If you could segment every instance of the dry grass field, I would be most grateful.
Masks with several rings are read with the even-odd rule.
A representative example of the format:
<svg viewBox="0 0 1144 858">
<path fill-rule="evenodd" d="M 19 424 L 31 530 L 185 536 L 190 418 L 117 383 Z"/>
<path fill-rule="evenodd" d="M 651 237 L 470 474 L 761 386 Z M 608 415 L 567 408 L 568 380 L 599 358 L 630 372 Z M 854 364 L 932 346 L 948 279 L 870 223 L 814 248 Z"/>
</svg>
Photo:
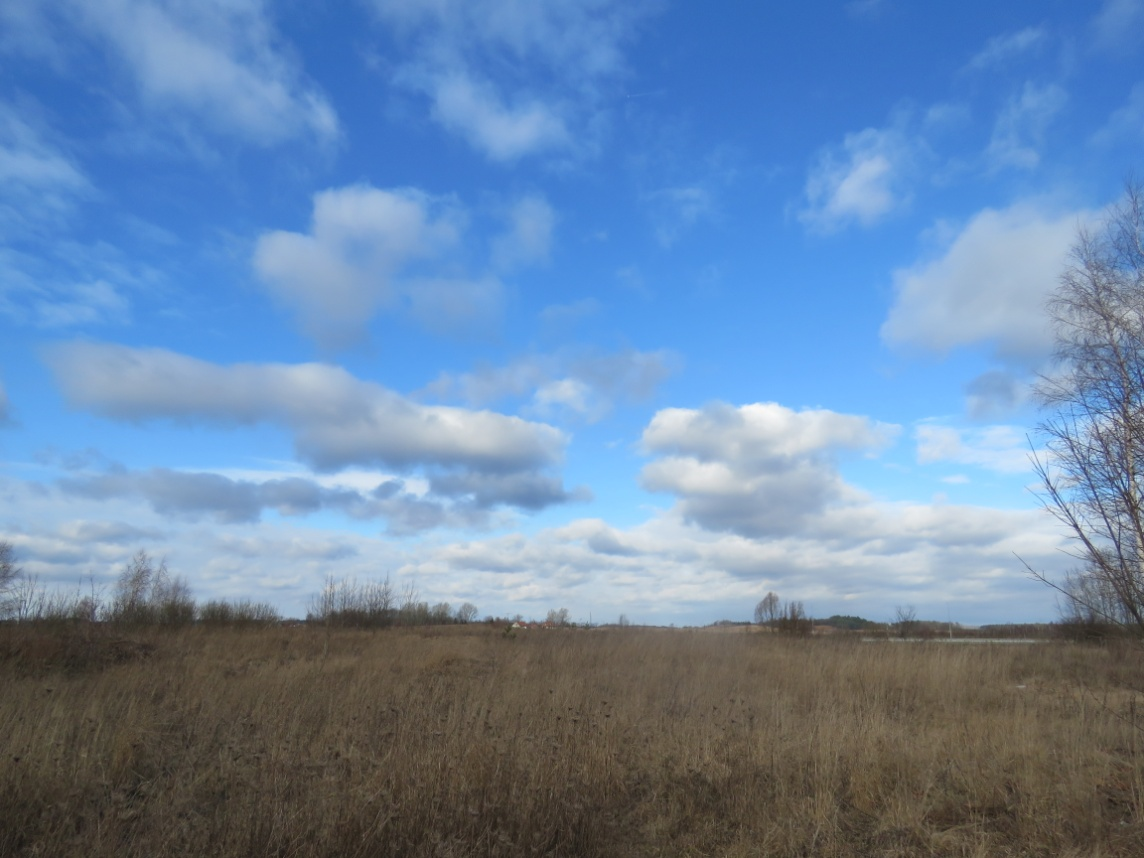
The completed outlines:
<svg viewBox="0 0 1144 858">
<path fill-rule="evenodd" d="M 368 632 L 294 628 L 117 633 L 101 628 L 35 632 L 9 625 L 0 630 L 0 855 L 95 856 L 654 856 L 1138 856 L 1144 854 L 1144 785 L 1135 689 L 1144 687 L 1140 654 L 1063 644 L 1016 646 L 861 643 L 855 639 L 787 640 L 761 634 L 631 629 L 532 631 L 510 637 L 490 626 Z"/>
</svg>

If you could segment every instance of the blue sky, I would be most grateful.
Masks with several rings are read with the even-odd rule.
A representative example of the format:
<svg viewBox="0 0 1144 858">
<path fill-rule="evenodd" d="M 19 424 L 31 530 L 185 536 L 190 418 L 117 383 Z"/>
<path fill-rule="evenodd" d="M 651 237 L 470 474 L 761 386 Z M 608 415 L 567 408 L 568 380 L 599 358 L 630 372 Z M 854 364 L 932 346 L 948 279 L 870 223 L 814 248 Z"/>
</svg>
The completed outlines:
<svg viewBox="0 0 1144 858">
<path fill-rule="evenodd" d="M 298 616 L 328 575 L 411 583 L 426 601 L 474 602 L 483 614 L 538 616 L 562 606 L 579 619 L 688 624 L 747 617 L 768 590 L 805 603 L 809 613 L 890 618 L 898 604 L 968 623 L 1053 619 L 1053 593 L 1028 579 L 1018 556 L 1052 576 L 1067 568 L 1066 539 L 1031 493 L 1030 432 L 1038 420 L 1029 385 L 1048 366 L 1052 341 L 1042 310 L 1079 228 L 1094 223 L 1144 161 L 1144 1 L 904 4 L 901 0 L 718 5 L 598 0 L 371 0 L 327 6 L 247 0 L 7 0 L 0 14 L 0 533 L 45 584 L 108 583 L 138 547 L 165 558 L 199 598 L 255 597 Z"/>
</svg>

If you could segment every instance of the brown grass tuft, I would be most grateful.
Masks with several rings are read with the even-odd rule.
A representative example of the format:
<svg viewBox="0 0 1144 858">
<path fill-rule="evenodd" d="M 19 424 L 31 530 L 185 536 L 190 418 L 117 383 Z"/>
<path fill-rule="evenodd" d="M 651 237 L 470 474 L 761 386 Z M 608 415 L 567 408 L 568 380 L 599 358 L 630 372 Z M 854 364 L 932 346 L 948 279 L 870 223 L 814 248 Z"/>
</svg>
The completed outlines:
<svg viewBox="0 0 1144 858">
<path fill-rule="evenodd" d="M 1022 646 L 874 644 L 660 630 L 532 631 L 507 640 L 500 629 L 471 626 L 437 635 L 395 629 L 377 632 L 291 628 L 237 630 L 192 628 L 129 641 L 88 631 L 97 657 L 76 664 L 56 653 L 74 645 L 7 627 L 0 653 L 0 851 L 1 855 L 434 856 L 598 855 L 951 856 L 1022 855 L 1129 856 L 1144 854 L 1144 779 L 1139 753 L 1142 668 L 1100 649 L 1061 644 Z"/>
</svg>

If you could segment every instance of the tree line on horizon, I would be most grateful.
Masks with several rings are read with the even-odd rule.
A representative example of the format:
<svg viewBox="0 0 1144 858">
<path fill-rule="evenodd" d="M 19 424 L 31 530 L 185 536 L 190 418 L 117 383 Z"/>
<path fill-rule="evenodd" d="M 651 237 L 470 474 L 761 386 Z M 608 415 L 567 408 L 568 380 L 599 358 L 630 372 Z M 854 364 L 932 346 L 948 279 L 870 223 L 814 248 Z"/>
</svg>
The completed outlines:
<svg viewBox="0 0 1144 858">
<path fill-rule="evenodd" d="M 206 625 L 271 625 L 285 620 L 275 606 L 269 602 L 246 599 L 196 601 L 185 578 L 171 574 L 165 560 L 157 560 L 141 548 L 128 562 L 112 586 L 110 596 L 92 582 L 86 593 L 81 586 L 73 590 L 48 589 L 17 565 L 13 544 L 0 539 L 0 619 L 21 622 L 101 622 L 124 626 L 157 626 L 176 627 L 199 623 Z M 419 599 L 416 588 L 409 583 L 399 591 L 389 581 L 359 582 L 353 579 L 327 578 L 322 590 L 311 598 L 306 622 L 343 627 L 381 627 L 393 625 L 433 625 L 474 622 L 479 610 L 469 601 L 454 609 L 447 603 L 430 604 Z"/>
</svg>

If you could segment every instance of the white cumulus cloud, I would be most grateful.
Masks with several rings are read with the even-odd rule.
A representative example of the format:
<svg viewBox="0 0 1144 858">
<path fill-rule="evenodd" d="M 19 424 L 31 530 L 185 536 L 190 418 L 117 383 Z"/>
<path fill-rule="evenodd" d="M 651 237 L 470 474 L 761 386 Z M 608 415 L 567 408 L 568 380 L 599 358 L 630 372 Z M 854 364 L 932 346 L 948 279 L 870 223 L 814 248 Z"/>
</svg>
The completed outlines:
<svg viewBox="0 0 1144 858">
<path fill-rule="evenodd" d="M 273 231 L 259 237 L 253 257 L 254 268 L 273 296 L 295 312 L 307 333 L 325 346 L 338 346 L 363 337 L 367 323 L 378 310 L 391 304 L 397 295 L 395 280 L 414 261 L 437 257 L 457 244 L 463 225 L 463 215 L 450 200 L 436 199 L 416 189 L 381 190 L 363 184 L 316 193 L 309 233 Z"/>
<path fill-rule="evenodd" d="M 78 342 L 55 345 L 45 356 L 69 405 L 112 419 L 128 421 L 170 420 L 181 423 L 233 427 L 264 422 L 288 429 L 301 459 L 322 471 L 379 464 L 402 471 L 419 468 L 433 481 L 474 497 L 484 506 L 499 502 L 530 508 L 569 498 L 550 473 L 562 460 L 566 437 L 551 426 L 489 411 L 418 404 L 377 384 L 358 380 L 342 369 L 324 364 L 215 364 L 161 349 L 138 349 L 109 344 Z"/>
<path fill-rule="evenodd" d="M 516 200 L 503 212 L 509 227 L 497 236 L 470 228 L 470 213 L 451 196 L 434 196 L 415 188 L 381 189 L 361 184 L 325 190 L 314 195 L 311 221 L 307 232 L 280 230 L 263 233 L 256 242 L 252 261 L 254 270 L 271 295 L 295 314 L 304 332 L 325 348 L 340 348 L 366 338 L 370 321 L 381 311 L 405 311 L 426 329 L 438 334 L 488 336 L 498 329 L 506 291 L 499 276 L 547 259 L 556 215 L 543 197 L 528 194 Z M 469 273 L 467 259 L 484 259 L 484 273 Z"/>
<path fill-rule="evenodd" d="M 973 217 L 945 248 L 940 256 L 894 272 L 895 299 L 881 330 L 884 342 L 944 353 L 958 346 L 981 344 L 991 346 L 1002 359 L 1036 363 L 1047 357 L 1053 341 L 1043 308 L 1045 300 L 1058 281 L 1078 228 L 1091 216 L 1085 212 L 1054 213 L 1026 201 L 1001 210 L 985 209 Z"/>
<path fill-rule="evenodd" d="M 737 407 L 717 403 L 700 410 L 674 408 L 658 411 L 642 435 L 643 450 L 661 457 L 645 466 L 640 479 L 647 490 L 675 494 L 680 513 L 686 519 L 714 531 L 728 531 L 750 537 L 773 536 L 801 532 L 809 519 L 821 515 L 831 504 L 856 500 L 861 494 L 843 482 L 832 459 L 842 450 L 873 450 L 885 446 L 897 435 L 897 427 L 872 421 L 867 418 L 821 410 L 795 411 L 774 403 L 757 403 Z"/>
</svg>

